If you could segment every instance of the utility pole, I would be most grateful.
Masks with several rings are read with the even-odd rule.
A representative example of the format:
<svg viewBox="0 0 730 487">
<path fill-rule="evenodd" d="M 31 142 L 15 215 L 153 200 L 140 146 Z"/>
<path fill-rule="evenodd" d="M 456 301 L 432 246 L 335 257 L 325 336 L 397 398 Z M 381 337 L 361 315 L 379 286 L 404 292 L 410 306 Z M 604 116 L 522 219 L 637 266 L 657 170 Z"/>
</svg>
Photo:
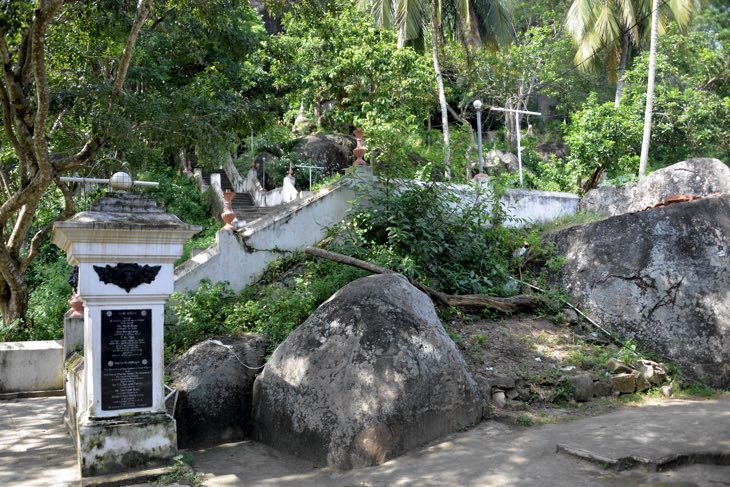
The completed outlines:
<svg viewBox="0 0 730 487">
<path fill-rule="evenodd" d="M 515 113 L 516 115 L 515 119 L 517 142 L 517 147 L 518 163 L 519 173 L 520 187 L 523 187 L 523 173 L 521 151 L 522 153 L 521 142 L 520 117 L 519 115 L 523 114 L 541 116 L 542 114 L 538 112 L 497 107 L 490 107 L 490 110 L 495 111 Z"/>
<path fill-rule="evenodd" d="M 478 99 L 473 102 L 473 105 L 477 113 L 477 133 L 478 151 L 479 173 L 483 173 L 484 171 L 483 165 L 484 167 L 482 144 L 482 119 L 481 121 L 482 107 L 483 105 L 481 100 Z"/>
</svg>

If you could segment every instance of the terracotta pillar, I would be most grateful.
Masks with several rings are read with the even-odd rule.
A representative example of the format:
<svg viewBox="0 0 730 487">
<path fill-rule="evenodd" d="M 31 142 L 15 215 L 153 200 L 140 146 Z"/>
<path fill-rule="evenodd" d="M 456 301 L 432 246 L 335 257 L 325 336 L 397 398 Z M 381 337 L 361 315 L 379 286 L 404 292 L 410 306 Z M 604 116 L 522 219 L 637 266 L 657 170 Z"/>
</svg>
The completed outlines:
<svg viewBox="0 0 730 487">
<path fill-rule="evenodd" d="M 236 194 L 229 190 L 225 190 L 224 195 L 224 209 L 221 215 L 222 219 L 225 224 L 222 229 L 229 231 L 233 231 L 234 229 L 232 222 L 236 217 L 236 216 L 232 209 L 232 201 L 235 195 Z"/>
<path fill-rule="evenodd" d="M 363 135 L 364 133 L 362 128 L 358 128 L 354 130 L 353 135 L 356 137 L 357 145 L 353 152 L 356 157 L 356 159 L 353 164 L 355 166 L 365 166 L 366 162 L 362 159 L 366 151 L 363 145 Z"/>
</svg>

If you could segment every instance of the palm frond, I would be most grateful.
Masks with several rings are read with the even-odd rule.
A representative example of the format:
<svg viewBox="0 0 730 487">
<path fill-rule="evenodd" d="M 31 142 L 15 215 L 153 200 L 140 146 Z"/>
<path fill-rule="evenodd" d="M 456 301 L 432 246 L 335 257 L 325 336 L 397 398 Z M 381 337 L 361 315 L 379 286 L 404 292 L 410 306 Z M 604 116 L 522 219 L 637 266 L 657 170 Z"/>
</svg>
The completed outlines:
<svg viewBox="0 0 730 487">
<path fill-rule="evenodd" d="M 587 26 L 591 26 L 595 23 L 594 4 L 594 0 L 574 0 L 569 9 L 566 19 L 565 26 L 566 30 L 570 33 L 574 40 L 578 41 L 588 30 Z"/>
<path fill-rule="evenodd" d="M 393 0 L 357 0 L 356 7 L 361 10 L 370 13 L 374 20 L 376 25 L 386 28 L 391 28 L 396 26 L 395 20 L 393 15 L 394 9 Z"/>
<path fill-rule="evenodd" d="M 484 45 L 495 48 L 499 45 L 505 44 L 512 40 L 513 34 L 510 10 L 507 0 L 483 0 L 471 2 L 473 8 L 469 13 L 476 31 L 479 36 L 479 41 Z"/>
<path fill-rule="evenodd" d="M 395 4 L 395 25 L 399 34 L 399 44 L 401 41 L 410 42 L 423 35 L 424 26 L 428 23 L 428 16 L 425 9 L 425 4 L 423 0 L 397 0 Z"/>
<path fill-rule="evenodd" d="M 620 38 L 620 34 L 621 28 L 619 22 L 619 18 L 616 14 L 612 0 L 603 0 L 601 3 L 597 4 L 597 11 L 596 20 L 593 29 L 601 39 L 603 44 L 610 45 Z"/>
<path fill-rule="evenodd" d="M 639 36 L 639 32 L 637 19 L 634 7 L 634 0 L 616 0 L 621 14 L 621 23 L 623 30 L 628 30 L 630 38 L 634 44 L 638 44 Z"/>
</svg>

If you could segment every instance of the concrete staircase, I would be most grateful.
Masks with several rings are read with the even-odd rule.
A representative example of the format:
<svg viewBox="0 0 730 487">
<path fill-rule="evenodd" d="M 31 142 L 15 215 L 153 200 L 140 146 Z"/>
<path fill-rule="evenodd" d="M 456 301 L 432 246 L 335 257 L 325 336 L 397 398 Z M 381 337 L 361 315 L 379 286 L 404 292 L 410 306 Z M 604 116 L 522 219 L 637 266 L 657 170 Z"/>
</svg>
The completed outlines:
<svg viewBox="0 0 730 487">
<path fill-rule="evenodd" d="M 253 199 L 249 193 L 245 192 L 236 192 L 232 202 L 232 208 L 238 220 L 244 222 L 248 223 L 278 211 L 279 206 L 265 207 L 255 206 Z M 234 188 L 225 171 L 221 169 L 202 173 L 206 185 L 210 185 L 210 174 L 220 174 L 221 184 L 222 191 L 230 190 L 235 192 Z"/>
</svg>

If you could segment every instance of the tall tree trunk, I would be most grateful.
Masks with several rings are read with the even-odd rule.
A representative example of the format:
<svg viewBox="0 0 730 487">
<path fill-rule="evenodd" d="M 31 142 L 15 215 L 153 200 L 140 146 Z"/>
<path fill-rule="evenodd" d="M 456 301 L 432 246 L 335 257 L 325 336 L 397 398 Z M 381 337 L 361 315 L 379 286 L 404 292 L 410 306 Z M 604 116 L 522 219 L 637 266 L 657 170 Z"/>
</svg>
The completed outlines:
<svg viewBox="0 0 730 487">
<path fill-rule="evenodd" d="M 60 217 L 67 218 L 73 214 L 73 203 L 70 193 L 55 176 L 81 166 L 89 161 L 104 142 L 103 131 L 95 132 L 75 154 L 50 154 L 46 132 L 50 101 L 45 42 L 47 30 L 64 4 L 62 0 L 39 1 L 23 39 L 26 44 L 16 50 L 9 48 L 5 32 L 0 28 L 0 72 L 5 73 L 0 79 L 0 107 L 5 135 L 12 145 L 19 162 L 18 188 L 0 201 L 0 223 L 16 219 L 14 224 L 2 229 L 13 228 L 10 234 L 0 233 L 0 310 L 5 324 L 27 316 L 29 293 L 25 273 L 38 252 L 43 241 L 51 230 L 50 223 L 38 230 L 33 229 L 36 210 L 43 193 L 55 183 L 64 194 L 65 208 Z M 151 9 L 152 0 L 139 0 L 135 17 L 119 60 L 111 91 L 109 111 L 113 111 L 115 102 L 121 95 L 139 33 Z M 13 51 L 20 52 L 14 60 Z"/>
<path fill-rule="evenodd" d="M 505 140 L 507 144 L 511 147 L 516 147 L 516 134 L 513 128 L 516 126 L 515 115 L 517 115 L 513 112 L 507 111 L 509 112 L 505 112 Z M 506 108 L 511 110 L 513 108 L 512 99 L 510 98 L 506 104 Z"/>
<path fill-rule="evenodd" d="M 649 64 L 648 71 L 647 94 L 642 145 L 639 172 L 639 178 L 643 178 L 646 174 L 650 141 L 653 105 L 656 65 L 656 57 L 658 37 L 659 0 L 653 0 L 652 13 L 651 36 Z"/>
<path fill-rule="evenodd" d="M 440 36 L 440 25 L 438 11 L 439 0 L 432 0 L 431 25 L 432 23 L 432 51 L 433 63 L 436 76 L 441 112 L 443 140 L 444 144 L 444 158 L 445 178 L 451 179 L 450 152 L 450 147 L 448 117 L 448 111 L 443 82 L 443 77 L 440 66 L 438 46 L 438 40 Z"/>
<path fill-rule="evenodd" d="M 619 107 L 623 92 L 628 54 L 630 46 L 630 36 L 628 31 L 623 34 L 622 39 L 620 58 L 617 75 L 617 84 L 615 96 L 615 107 Z"/>
<path fill-rule="evenodd" d="M 0 280 L 0 312 L 2 315 L 2 323 L 9 324 L 17 319 L 25 323 L 27 314 L 29 293 L 27 285 L 23 275 L 20 281 L 9 283 L 4 279 Z"/>
</svg>

